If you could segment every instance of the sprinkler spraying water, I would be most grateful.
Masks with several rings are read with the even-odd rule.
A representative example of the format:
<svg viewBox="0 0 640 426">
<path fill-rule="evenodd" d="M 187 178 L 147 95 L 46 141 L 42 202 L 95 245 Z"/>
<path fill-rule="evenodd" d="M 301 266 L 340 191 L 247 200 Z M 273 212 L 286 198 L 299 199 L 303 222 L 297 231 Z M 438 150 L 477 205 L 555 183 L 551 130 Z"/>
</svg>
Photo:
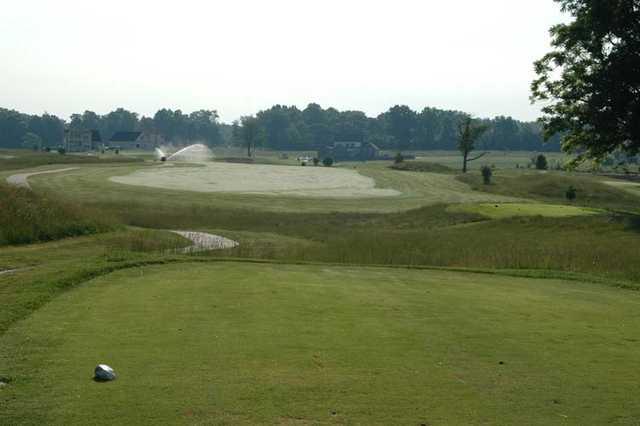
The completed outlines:
<svg viewBox="0 0 640 426">
<path fill-rule="evenodd" d="M 155 150 L 157 158 L 161 161 L 164 162 L 167 160 L 167 156 L 166 155 L 160 148 L 156 147 Z"/>
<path fill-rule="evenodd" d="M 155 148 L 157 159 L 163 162 L 166 161 L 177 161 L 200 162 L 211 160 L 213 156 L 212 151 L 204 144 L 194 144 L 179 150 L 171 155 L 167 155 L 161 148 Z"/>
</svg>

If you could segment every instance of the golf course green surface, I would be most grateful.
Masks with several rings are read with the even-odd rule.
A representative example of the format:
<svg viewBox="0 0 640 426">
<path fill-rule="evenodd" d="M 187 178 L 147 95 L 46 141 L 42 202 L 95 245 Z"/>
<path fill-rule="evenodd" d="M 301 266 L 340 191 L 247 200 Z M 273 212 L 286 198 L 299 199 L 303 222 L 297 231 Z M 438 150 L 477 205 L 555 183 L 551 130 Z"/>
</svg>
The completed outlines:
<svg viewBox="0 0 640 426">
<path fill-rule="evenodd" d="M 0 374 L 6 384 L 0 388 L 0 419 L 3 424 L 274 424 L 297 425 L 324 424 L 397 424 L 416 425 L 521 424 L 534 425 L 637 424 L 640 420 L 638 355 L 640 351 L 640 293 L 603 285 L 548 279 L 517 278 L 503 275 L 443 271 L 320 265 L 306 266 L 236 262 L 198 262 L 127 269 L 101 276 L 61 295 L 14 326 L 0 338 Z M 113 383 L 93 382 L 93 369 L 99 362 L 111 365 L 119 376 Z"/>
</svg>

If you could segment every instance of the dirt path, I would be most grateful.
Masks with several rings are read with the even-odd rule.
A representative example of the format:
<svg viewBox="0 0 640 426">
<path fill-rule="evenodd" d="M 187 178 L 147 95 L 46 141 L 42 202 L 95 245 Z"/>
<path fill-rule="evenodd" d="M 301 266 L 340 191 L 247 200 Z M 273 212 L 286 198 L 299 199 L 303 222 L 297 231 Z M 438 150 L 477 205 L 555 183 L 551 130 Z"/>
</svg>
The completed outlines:
<svg viewBox="0 0 640 426">
<path fill-rule="evenodd" d="M 221 236 L 201 232 L 185 231 L 181 231 L 173 230 L 172 232 L 190 240 L 194 243 L 193 245 L 179 250 L 183 253 L 193 253 L 205 251 L 227 249 L 237 247 L 239 243 Z"/>
<path fill-rule="evenodd" d="M 18 174 L 9 176 L 6 180 L 9 184 L 18 186 L 22 187 L 31 188 L 28 182 L 28 178 L 32 176 L 44 174 L 56 173 L 69 171 L 78 169 L 76 166 L 71 168 L 58 169 L 35 172 Z"/>
</svg>

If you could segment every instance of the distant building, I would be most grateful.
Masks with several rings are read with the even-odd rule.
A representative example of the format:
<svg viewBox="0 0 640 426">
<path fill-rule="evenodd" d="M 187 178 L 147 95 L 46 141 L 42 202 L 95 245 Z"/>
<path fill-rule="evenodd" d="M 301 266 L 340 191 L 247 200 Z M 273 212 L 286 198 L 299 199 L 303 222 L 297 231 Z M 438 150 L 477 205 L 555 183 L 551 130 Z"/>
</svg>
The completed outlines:
<svg viewBox="0 0 640 426">
<path fill-rule="evenodd" d="M 166 143 L 164 138 L 160 135 L 156 133 L 145 133 L 137 131 L 118 131 L 113 134 L 109 141 L 109 146 L 113 148 L 125 149 L 130 150 L 134 149 L 151 150 Z"/>
<path fill-rule="evenodd" d="M 99 130 L 88 130 L 67 128 L 64 132 L 64 138 L 63 147 L 68 152 L 79 152 L 95 150 L 99 148 L 102 142 L 101 136 Z"/>
<path fill-rule="evenodd" d="M 375 144 L 366 142 L 348 141 L 339 141 L 320 150 L 319 155 L 320 158 L 325 158 L 330 157 L 337 161 L 367 161 L 379 159 L 381 157 L 380 150 Z"/>
</svg>

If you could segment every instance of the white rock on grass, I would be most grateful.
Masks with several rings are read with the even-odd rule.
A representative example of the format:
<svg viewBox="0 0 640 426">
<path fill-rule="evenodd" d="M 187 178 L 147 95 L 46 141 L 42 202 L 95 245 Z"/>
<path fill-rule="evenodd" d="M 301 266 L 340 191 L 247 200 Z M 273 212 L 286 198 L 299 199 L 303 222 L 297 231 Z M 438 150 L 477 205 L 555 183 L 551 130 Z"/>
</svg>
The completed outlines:
<svg viewBox="0 0 640 426">
<path fill-rule="evenodd" d="M 105 364 L 99 364 L 95 369 L 94 374 L 95 372 L 95 379 L 101 381 L 110 381 L 115 379 L 116 377 L 115 371 L 109 366 Z"/>
</svg>

